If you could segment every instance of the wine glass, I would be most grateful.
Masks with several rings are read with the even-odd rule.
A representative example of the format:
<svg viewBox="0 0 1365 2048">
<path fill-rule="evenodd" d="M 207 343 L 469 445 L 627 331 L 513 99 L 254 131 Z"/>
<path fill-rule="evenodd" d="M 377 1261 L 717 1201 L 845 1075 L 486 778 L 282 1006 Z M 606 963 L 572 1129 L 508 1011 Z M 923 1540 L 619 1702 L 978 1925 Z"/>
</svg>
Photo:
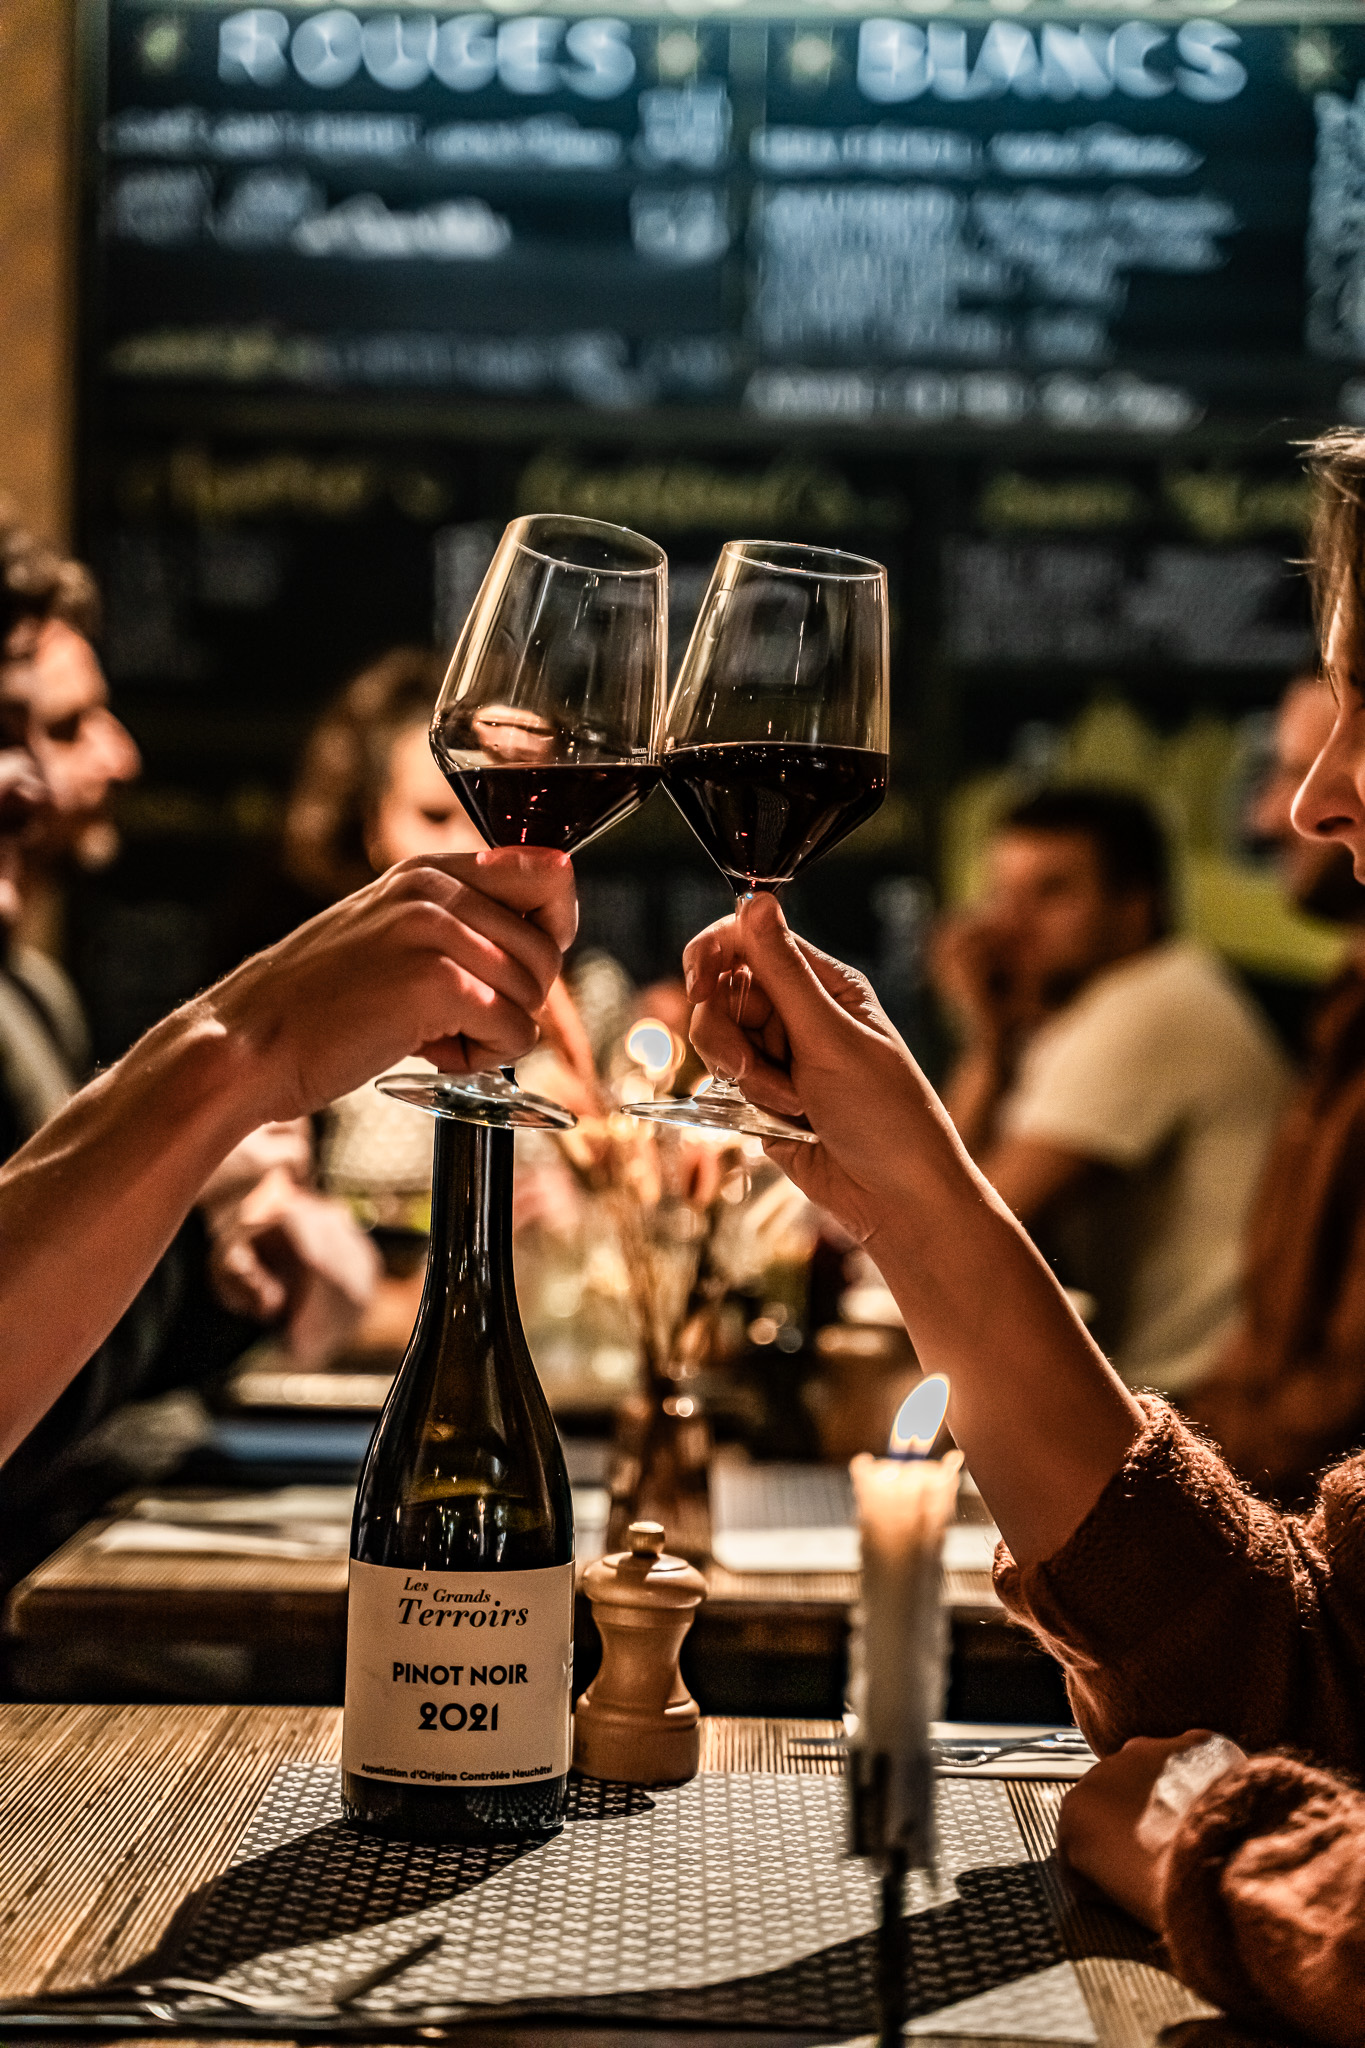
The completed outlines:
<svg viewBox="0 0 1365 2048">
<path fill-rule="evenodd" d="M 723 547 L 668 704 L 662 774 L 668 793 L 736 893 L 739 919 L 757 891 L 775 892 L 872 814 L 885 796 L 888 766 L 888 627 L 886 571 L 881 564 L 845 552 L 794 543 L 737 540 Z M 749 1104 L 733 1080 L 718 1075 L 690 1100 L 624 1104 L 633 1116 L 768 1137 L 814 1137 L 801 1126 Z M 750 974 L 743 966 L 731 976 L 731 1014 L 741 1023 Z"/>
<path fill-rule="evenodd" d="M 625 528 L 573 516 L 535 515 L 514 520 L 505 531 L 453 653 L 434 712 L 430 737 L 435 759 L 479 829 L 492 846 L 538 846 L 572 853 L 640 807 L 659 779 L 658 744 L 666 664 L 667 562 L 657 544 Z M 501 1127 L 570 1128 L 577 1118 L 560 1104 L 521 1091 L 509 1067 L 500 1074 L 434 1075 L 395 1072 L 377 1082 L 387 1095 L 438 1114 Z"/>
</svg>

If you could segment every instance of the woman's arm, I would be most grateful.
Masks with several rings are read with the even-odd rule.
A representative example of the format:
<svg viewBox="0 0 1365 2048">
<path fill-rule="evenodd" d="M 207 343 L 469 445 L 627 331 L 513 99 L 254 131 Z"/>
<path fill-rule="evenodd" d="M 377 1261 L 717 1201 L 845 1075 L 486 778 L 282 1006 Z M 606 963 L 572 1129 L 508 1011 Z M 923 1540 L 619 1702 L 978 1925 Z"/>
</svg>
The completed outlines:
<svg viewBox="0 0 1365 2048">
<path fill-rule="evenodd" d="M 736 1075 L 756 1104 L 810 1121 L 819 1143 L 774 1142 L 767 1149 L 804 1191 L 866 1245 L 900 1307 L 923 1369 L 947 1373 L 953 1385 L 949 1424 L 1016 1560 L 1030 1564 L 1055 1554 L 1093 1507 L 1141 1429 L 1144 1414 L 1090 1339 L 1034 1245 L 969 1157 L 943 1108 L 862 978 L 791 935 L 775 899 L 760 895 L 739 919 L 726 919 L 695 939 L 685 955 L 695 1043 L 710 1068 Z M 755 976 L 742 1030 L 730 1019 L 728 969 L 742 958 Z"/>
<path fill-rule="evenodd" d="M 543 1003 L 576 926 L 571 869 L 561 856 L 514 850 L 406 863 L 299 929 L 154 1028 L 123 1059 L 84 1089 L 0 1170 L 0 1459 L 13 1450 L 111 1329 L 168 1245 L 210 1174 L 245 1134 L 262 1123 L 308 1114 L 416 1050 L 451 1072 L 491 1066 L 519 1057 L 536 1042 L 531 1013 Z"/>
<path fill-rule="evenodd" d="M 1225 1728 L 1249 1749 L 1296 1741 L 1341 1764 L 1359 1764 L 1361 1667 L 1355 1499 L 1362 1485 L 1354 1462 L 1328 1478 L 1319 1517 L 1302 1525 L 1244 1494 L 1220 1460 L 1159 1401 L 1137 1402 L 1107 1366 L 1019 1225 L 967 1157 L 939 1104 L 861 978 L 791 937 L 774 902 L 760 898 L 742 920 L 714 927 L 690 947 L 695 1041 L 712 1068 L 739 1074 L 756 1102 L 810 1119 L 818 1144 L 775 1143 L 768 1148 L 805 1191 L 866 1245 L 895 1294 L 922 1365 L 951 1377 L 950 1424 L 1012 1553 L 996 1566 L 1000 1597 L 1064 1664 L 1076 1718 L 1103 1753 L 1136 1734 L 1167 1735 L 1200 1723 Z M 730 1019 L 725 977 L 738 946 L 758 978 L 741 1032 Z"/>
<path fill-rule="evenodd" d="M 1280 1755 L 1245 1758 L 1235 1748 L 1199 1731 L 1170 1741 L 1134 1741 L 1094 1769 L 1066 1796 L 1059 1826 L 1059 1849 L 1069 1865 L 1163 1937 L 1177 1975 L 1212 2002 L 1257 2027 L 1287 2025 L 1339 2048 L 1355 2048 L 1365 2036 L 1365 1798 L 1336 1778 Z M 1199 1784 L 1201 1758 L 1210 1760 Z"/>
</svg>

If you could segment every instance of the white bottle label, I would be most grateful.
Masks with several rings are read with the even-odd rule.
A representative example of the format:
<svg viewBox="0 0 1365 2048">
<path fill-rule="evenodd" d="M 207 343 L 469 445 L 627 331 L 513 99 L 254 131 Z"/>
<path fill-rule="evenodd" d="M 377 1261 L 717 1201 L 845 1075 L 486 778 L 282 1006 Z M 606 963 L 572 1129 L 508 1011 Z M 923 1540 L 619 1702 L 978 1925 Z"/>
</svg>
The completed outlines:
<svg viewBox="0 0 1365 2048">
<path fill-rule="evenodd" d="M 563 1775 L 569 1767 L 574 1568 L 572 1563 L 538 1570 L 476 1573 L 385 1567 L 354 1561 L 350 1563 L 343 1759 L 345 1771 L 381 1779 L 455 1789 L 545 1781 Z"/>
</svg>

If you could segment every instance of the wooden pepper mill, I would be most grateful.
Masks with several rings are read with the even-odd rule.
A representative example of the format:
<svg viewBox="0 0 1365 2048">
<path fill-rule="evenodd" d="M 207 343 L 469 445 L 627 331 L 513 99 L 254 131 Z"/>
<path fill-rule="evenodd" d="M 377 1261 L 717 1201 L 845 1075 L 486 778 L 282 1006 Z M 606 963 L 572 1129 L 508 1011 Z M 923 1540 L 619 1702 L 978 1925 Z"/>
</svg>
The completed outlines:
<svg viewBox="0 0 1365 2048">
<path fill-rule="evenodd" d="M 627 1530 L 628 1549 L 597 1560 L 586 1569 L 583 1580 L 603 1642 L 602 1666 L 576 1708 L 573 1764 L 586 1776 L 644 1786 L 681 1783 L 698 1773 L 700 1755 L 699 1708 L 689 1694 L 679 1672 L 679 1651 L 707 1587 L 700 1573 L 684 1560 L 664 1553 L 665 1529 L 658 1522 L 636 1521 Z"/>
</svg>

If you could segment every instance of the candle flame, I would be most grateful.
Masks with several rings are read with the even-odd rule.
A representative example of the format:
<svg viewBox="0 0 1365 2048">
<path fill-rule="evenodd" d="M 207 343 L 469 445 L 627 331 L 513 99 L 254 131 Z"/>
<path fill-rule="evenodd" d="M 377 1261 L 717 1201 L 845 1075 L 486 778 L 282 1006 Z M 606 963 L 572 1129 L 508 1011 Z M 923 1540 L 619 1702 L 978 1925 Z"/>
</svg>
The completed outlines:
<svg viewBox="0 0 1365 2048">
<path fill-rule="evenodd" d="M 949 1381 L 942 1375 L 934 1375 L 924 1379 L 905 1399 L 895 1419 L 888 1442 L 888 1455 L 901 1458 L 927 1458 L 943 1422 L 950 1393 Z"/>
</svg>

